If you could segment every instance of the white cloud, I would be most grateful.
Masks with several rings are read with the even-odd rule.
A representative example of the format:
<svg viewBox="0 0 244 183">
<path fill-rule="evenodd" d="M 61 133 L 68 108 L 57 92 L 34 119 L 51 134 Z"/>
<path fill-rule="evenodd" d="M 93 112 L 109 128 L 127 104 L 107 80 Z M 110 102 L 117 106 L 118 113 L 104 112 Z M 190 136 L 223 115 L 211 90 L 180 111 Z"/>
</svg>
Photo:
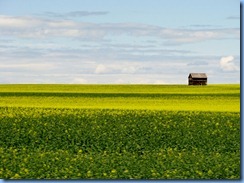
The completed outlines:
<svg viewBox="0 0 244 183">
<path fill-rule="evenodd" d="M 131 74 L 136 72 L 137 70 L 137 68 L 133 66 L 128 66 L 121 69 L 122 74 L 123 73 L 131 73 Z"/>
<path fill-rule="evenodd" d="M 98 64 L 95 69 L 94 73 L 97 74 L 119 74 L 117 73 L 126 74 L 133 74 L 137 72 L 140 67 L 140 64 L 135 62 L 127 63 L 119 62 L 113 63 L 113 60 L 109 60 L 109 61 L 103 64 Z"/>
<path fill-rule="evenodd" d="M 127 82 L 123 79 L 119 78 L 120 79 L 115 80 L 115 83 L 120 84 L 125 84 Z"/>
<path fill-rule="evenodd" d="M 40 26 L 41 23 L 42 25 L 42 21 L 38 19 L 27 17 L 18 17 L 6 16 L 0 15 L 0 27 L 3 28 L 14 28 L 21 29 L 28 28 L 36 26 Z"/>
<path fill-rule="evenodd" d="M 88 83 L 86 79 L 78 77 L 74 78 L 71 82 L 71 84 L 84 84 Z"/>
<path fill-rule="evenodd" d="M 54 68 L 54 64 L 48 63 L 22 63 L 18 64 L 0 64 L 0 69 L 19 69 L 19 70 L 23 69 L 36 70 L 34 71 L 41 70 L 45 70 L 49 69 Z"/>
<path fill-rule="evenodd" d="M 170 84 L 168 83 L 163 80 L 156 80 L 156 82 L 155 80 L 153 84 Z"/>
<path fill-rule="evenodd" d="M 221 58 L 219 64 L 220 62 L 220 66 L 223 71 L 235 71 L 240 69 L 235 65 L 234 60 L 234 56 L 226 56 L 228 57 L 223 57 Z"/>
<path fill-rule="evenodd" d="M 108 70 L 106 66 L 102 64 L 101 64 L 97 65 L 97 66 L 95 70 L 95 74 L 102 74 L 107 72 Z"/>
</svg>

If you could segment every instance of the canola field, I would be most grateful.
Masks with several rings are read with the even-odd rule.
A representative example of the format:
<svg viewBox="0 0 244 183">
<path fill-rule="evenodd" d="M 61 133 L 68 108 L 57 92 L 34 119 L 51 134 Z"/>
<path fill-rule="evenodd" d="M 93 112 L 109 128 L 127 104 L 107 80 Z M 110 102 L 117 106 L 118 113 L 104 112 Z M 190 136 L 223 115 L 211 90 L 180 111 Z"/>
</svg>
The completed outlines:
<svg viewBox="0 0 244 183">
<path fill-rule="evenodd" d="M 0 179 L 7 179 L 240 179 L 240 85 L 219 85 L 197 86 L 175 85 L 35 85 L 0 85 Z"/>
</svg>

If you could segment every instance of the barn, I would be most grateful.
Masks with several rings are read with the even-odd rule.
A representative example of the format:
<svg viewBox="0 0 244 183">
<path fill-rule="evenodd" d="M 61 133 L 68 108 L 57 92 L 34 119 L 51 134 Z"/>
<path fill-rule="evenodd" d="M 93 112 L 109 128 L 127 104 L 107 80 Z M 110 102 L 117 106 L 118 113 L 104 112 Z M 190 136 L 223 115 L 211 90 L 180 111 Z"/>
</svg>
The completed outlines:
<svg viewBox="0 0 244 183">
<path fill-rule="evenodd" d="M 188 77 L 188 85 L 207 85 L 207 77 L 206 73 L 190 73 Z"/>
</svg>

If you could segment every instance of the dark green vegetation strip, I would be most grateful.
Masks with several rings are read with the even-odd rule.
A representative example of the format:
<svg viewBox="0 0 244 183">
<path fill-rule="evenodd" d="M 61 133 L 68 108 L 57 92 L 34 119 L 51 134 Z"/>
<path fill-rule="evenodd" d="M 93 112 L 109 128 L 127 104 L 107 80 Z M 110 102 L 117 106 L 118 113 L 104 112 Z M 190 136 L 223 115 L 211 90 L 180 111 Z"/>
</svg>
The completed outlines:
<svg viewBox="0 0 244 183">
<path fill-rule="evenodd" d="M 130 110 L 78 109 L 16 108 L 0 107 L 0 178 L 4 179 L 15 178 L 48 178 L 52 179 L 83 178 L 110 179 L 108 178 L 143 179 L 153 178 L 160 179 L 240 179 L 240 114 L 232 112 L 197 112 Z"/>
<path fill-rule="evenodd" d="M 112 84 L 108 85 L 102 84 L 101 85 L 97 84 L 92 85 L 80 84 L 73 85 L 71 84 L 0 84 L 0 92 L 57 92 L 68 92 L 73 93 L 71 92 L 90 93 L 136 93 L 140 92 L 145 93 L 163 93 L 167 92 L 172 93 L 234 93 L 240 93 L 240 84 L 235 84 L 215 85 L 199 86 L 177 85 L 128 85 L 130 84 L 122 85 Z"/>
<path fill-rule="evenodd" d="M 183 94 L 177 93 L 78 93 L 58 92 L 0 92 L 0 97 L 86 97 L 99 98 L 124 97 L 129 97 L 154 98 L 167 97 L 165 98 L 172 97 L 181 97 L 183 98 L 188 97 L 192 97 L 196 96 L 201 97 L 240 97 L 240 93 L 190 93 L 181 93 Z"/>
</svg>

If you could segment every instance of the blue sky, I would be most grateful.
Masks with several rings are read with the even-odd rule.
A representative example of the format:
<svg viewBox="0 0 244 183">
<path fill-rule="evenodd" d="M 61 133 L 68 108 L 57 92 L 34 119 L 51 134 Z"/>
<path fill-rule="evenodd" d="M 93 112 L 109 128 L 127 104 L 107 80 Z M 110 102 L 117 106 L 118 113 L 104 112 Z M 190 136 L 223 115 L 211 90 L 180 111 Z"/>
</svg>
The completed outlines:
<svg viewBox="0 0 244 183">
<path fill-rule="evenodd" d="M 240 0 L 207 0 L 203 1 L 191 0 L 125 0 L 121 1 L 111 0 L 14 0 L 0 0 L 0 83 L 95 83 L 166 84 L 187 84 L 187 77 L 190 72 L 207 72 L 209 84 L 222 83 L 240 83 Z"/>
</svg>

